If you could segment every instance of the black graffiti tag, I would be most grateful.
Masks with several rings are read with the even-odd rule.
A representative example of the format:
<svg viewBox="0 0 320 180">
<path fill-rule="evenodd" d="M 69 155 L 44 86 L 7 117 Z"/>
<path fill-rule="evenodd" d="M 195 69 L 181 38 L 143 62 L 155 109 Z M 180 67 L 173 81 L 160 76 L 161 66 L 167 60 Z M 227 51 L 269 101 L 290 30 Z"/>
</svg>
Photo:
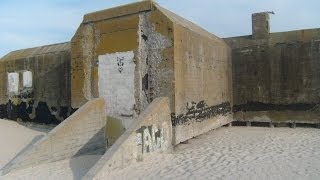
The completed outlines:
<svg viewBox="0 0 320 180">
<path fill-rule="evenodd" d="M 124 62 L 124 57 L 117 57 L 117 60 L 118 70 L 121 74 L 123 70 L 124 63 L 123 60 Z"/>
<path fill-rule="evenodd" d="M 197 103 L 192 101 L 192 102 L 187 103 L 186 109 L 186 113 L 177 115 L 174 113 L 171 114 L 172 124 L 173 126 L 192 123 L 190 122 L 192 121 L 201 122 L 207 119 L 214 117 L 218 115 L 225 115 L 231 112 L 231 106 L 230 102 L 224 102 L 224 103 L 213 106 L 209 106 L 204 102 L 206 101 L 201 101 Z"/>
</svg>

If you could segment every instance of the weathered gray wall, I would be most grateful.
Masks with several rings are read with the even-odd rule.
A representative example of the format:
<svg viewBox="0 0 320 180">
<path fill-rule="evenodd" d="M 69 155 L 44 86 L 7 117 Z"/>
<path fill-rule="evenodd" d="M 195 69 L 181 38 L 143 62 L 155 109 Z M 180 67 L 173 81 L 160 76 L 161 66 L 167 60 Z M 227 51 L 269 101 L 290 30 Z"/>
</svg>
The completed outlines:
<svg viewBox="0 0 320 180">
<path fill-rule="evenodd" d="M 224 39 L 232 48 L 233 78 L 233 90 L 235 118 L 239 120 L 272 121 L 312 121 L 316 122 L 319 121 L 320 85 L 320 29 L 314 29 L 310 30 L 304 30 L 270 34 L 268 39 L 254 40 L 249 36 L 230 38 Z"/>
<path fill-rule="evenodd" d="M 42 123 L 52 123 L 57 124 L 69 116 L 74 111 L 71 107 L 70 74 L 70 43 L 64 43 L 62 44 L 52 45 L 28 49 L 11 52 L 6 56 L 1 59 L 0 66 L 0 75 L 1 79 L 0 86 L 0 117 L 15 120 L 32 121 Z M 8 86 L 8 73 L 19 73 L 19 93 L 10 93 Z M 23 87 L 23 72 L 30 71 L 32 74 L 32 87 L 28 88 Z"/>
<path fill-rule="evenodd" d="M 11 171 L 45 163 L 47 163 L 65 159 L 89 153 L 100 149 L 105 150 L 106 146 L 105 132 L 106 118 L 106 113 L 105 111 L 106 107 L 104 99 L 95 99 L 90 101 L 83 106 L 71 116 L 51 131 L 49 133 L 17 155 L 17 156 L 1 169 L 4 174 L 6 174 Z"/>
</svg>

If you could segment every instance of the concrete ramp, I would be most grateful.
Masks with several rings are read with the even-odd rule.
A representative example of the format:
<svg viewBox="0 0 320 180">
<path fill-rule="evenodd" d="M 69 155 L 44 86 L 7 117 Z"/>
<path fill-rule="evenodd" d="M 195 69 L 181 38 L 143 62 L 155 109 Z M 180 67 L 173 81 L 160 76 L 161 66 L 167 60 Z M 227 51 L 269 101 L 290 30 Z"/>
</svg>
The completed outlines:
<svg viewBox="0 0 320 180">
<path fill-rule="evenodd" d="M 95 99 L 88 102 L 68 118 L 46 135 L 36 142 L 28 146 L 13 159 L 1 169 L 3 175 L 12 171 L 46 163 L 53 162 L 89 153 L 101 149 L 105 149 L 106 146 L 105 131 L 106 120 L 105 103 L 104 99 Z"/>
<path fill-rule="evenodd" d="M 170 113 L 169 102 L 169 98 L 158 98 L 153 101 L 141 115 L 135 120 L 131 126 L 113 145 L 97 163 L 82 179 L 107 179 L 109 173 L 113 170 L 117 168 L 122 168 L 129 165 L 131 162 L 138 161 L 142 161 L 144 157 L 155 153 L 164 152 L 172 149 L 172 129 Z"/>
</svg>

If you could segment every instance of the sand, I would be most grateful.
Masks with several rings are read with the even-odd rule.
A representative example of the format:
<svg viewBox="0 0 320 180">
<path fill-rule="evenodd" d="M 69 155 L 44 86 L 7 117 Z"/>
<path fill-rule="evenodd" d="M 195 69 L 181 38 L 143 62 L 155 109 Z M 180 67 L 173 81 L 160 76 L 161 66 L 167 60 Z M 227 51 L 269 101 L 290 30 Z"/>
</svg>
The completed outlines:
<svg viewBox="0 0 320 180">
<path fill-rule="evenodd" d="M 191 140 L 186 144 L 179 145 L 176 149 L 173 154 L 164 154 L 148 158 L 143 162 L 133 164 L 129 167 L 115 171 L 110 177 L 110 179 L 247 179 L 311 179 L 320 179 L 320 133 L 319 129 L 309 129 L 299 128 L 295 129 L 285 128 L 236 127 L 229 128 L 221 128 Z"/>
<path fill-rule="evenodd" d="M 88 171 L 101 157 L 101 155 L 86 155 L 68 159 L 51 163 L 44 164 L 37 166 L 24 169 L 13 172 L 6 175 L 0 178 L 5 180 L 9 179 L 20 180 L 57 180 L 66 180 L 81 179 Z"/>
<path fill-rule="evenodd" d="M 224 127 L 188 141 L 188 144 L 182 144 L 176 147 L 172 153 L 166 154 L 159 154 L 145 158 L 143 162 L 134 163 L 127 168 L 115 170 L 108 179 L 263 179 L 320 179 L 320 133 L 319 129 L 305 128 L 298 128 L 294 129 L 286 128 L 237 127 Z M 1 179 L 80 179 L 97 161 L 102 156 L 94 155 L 88 155 L 33 167 L 13 172 L 0 178 Z M 0 159 L 2 163 L 8 161 L 8 157 L 18 151 L 14 148 L 23 148 L 23 144 L 28 144 L 28 141 L 38 133 L 20 126 L 11 122 L 0 122 L 0 132 L 1 142 L 7 150 L 1 150 Z M 11 141 L 2 136 L 12 136 Z M 29 135 L 29 139 L 19 133 Z"/>
<path fill-rule="evenodd" d="M 14 157 L 18 153 L 25 147 L 34 140 L 38 139 L 39 138 L 43 135 L 45 134 L 45 130 L 33 130 L 36 128 L 30 129 L 33 127 L 28 127 L 18 124 L 17 122 L 5 120 L 0 119 L 0 141 L 1 145 L 0 152 L 0 169 Z"/>
<path fill-rule="evenodd" d="M 101 155 L 85 155 L 83 156 L 75 157 L 71 159 L 68 159 L 52 163 L 44 164 L 37 166 L 15 171 L 4 176 L 0 175 L 0 179 L 39 179 L 39 180 L 46 179 L 46 180 L 50 179 L 54 180 L 59 179 L 80 179 L 101 157 Z M 40 139 L 44 135 L 52 128 L 52 126 L 42 125 L 26 124 L 22 125 L 17 123 L 13 121 L 4 120 L 0 119 L 0 142 L 2 145 L 0 149 L 0 169 L 4 166 L 29 144 Z"/>
</svg>

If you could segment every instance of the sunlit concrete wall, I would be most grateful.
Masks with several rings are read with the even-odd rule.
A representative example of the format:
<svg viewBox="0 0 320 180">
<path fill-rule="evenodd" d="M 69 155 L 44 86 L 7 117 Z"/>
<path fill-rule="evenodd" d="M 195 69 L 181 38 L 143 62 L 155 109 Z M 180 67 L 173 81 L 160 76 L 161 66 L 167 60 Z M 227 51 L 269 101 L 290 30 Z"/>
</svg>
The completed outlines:
<svg viewBox="0 0 320 180">
<path fill-rule="evenodd" d="M 72 88 L 72 105 L 75 109 L 92 98 L 99 97 L 104 97 L 108 105 L 108 115 L 114 119 L 119 119 L 124 128 L 128 128 L 135 118 L 157 97 L 169 97 L 170 101 L 171 114 L 175 137 L 174 143 L 179 143 L 193 137 L 225 124 L 232 120 L 231 109 L 232 100 L 231 65 L 230 50 L 224 41 L 192 23 L 150 1 L 141 2 L 87 14 L 71 42 L 72 52 L 72 76 L 71 80 Z"/>
</svg>

